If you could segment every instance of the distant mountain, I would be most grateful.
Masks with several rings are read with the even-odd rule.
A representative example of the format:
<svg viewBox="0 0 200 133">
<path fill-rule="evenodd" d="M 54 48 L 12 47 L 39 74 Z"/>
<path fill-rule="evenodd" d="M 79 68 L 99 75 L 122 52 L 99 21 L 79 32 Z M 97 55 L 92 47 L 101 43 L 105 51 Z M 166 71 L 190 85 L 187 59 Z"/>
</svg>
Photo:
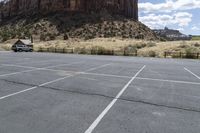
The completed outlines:
<svg viewBox="0 0 200 133">
<path fill-rule="evenodd" d="M 191 40 L 192 38 L 192 36 L 190 35 L 186 35 L 182 33 L 178 30 L 170 29 L 166 27 L 163 29 L 154 29 L 153 32 L 155 32 L 157 36 L 163 39 L 170 40 L 168 41 L 183 40 Z"/>
</svg>

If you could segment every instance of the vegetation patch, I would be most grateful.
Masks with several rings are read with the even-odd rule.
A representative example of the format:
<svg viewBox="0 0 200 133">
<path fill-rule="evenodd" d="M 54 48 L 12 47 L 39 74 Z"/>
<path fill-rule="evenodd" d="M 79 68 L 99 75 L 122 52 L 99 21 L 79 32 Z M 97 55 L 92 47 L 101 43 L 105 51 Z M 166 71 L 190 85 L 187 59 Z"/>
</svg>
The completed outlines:
<svg viewBox="0 0 200 133">
<path fill-rule="evenodd" d="M 192 40 L 200 40 L 200 36 L 194 36 L 193 35 Z"/>
</svg>

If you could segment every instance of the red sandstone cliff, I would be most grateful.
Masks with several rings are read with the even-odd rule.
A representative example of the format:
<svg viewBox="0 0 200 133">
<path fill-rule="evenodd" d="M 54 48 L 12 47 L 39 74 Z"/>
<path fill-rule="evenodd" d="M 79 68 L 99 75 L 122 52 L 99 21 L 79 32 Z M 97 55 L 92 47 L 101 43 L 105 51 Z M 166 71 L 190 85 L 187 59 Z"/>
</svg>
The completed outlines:
<svg viewBox="0 0 200 133">
<path fill-rule="evenodd" d="M 69 11 L 86 12 L 98 12 L 101 10 L 105 10 L 105 9 L 111 13 L 120 14 L 138 21 L 138 0 L 6 0 L 3 2 L 1 2 L 0 6 L 1 18 L 3 19 L 7 17 L 10 17 L 18 15 L 29 15 L 38 13 L 45 14 L 53 12 L 62 11 L 66 11 L 71 12 Z"/>
</svg>

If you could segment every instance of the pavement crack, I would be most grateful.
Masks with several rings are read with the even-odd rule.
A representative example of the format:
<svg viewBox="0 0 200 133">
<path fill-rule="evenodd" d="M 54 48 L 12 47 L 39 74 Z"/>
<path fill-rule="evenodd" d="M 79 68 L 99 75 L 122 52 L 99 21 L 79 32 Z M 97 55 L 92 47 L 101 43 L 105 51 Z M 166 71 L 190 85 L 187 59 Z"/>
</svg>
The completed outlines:
<svg viewBox="0 0 200 133">
<path fill-rule="evenodd" d="M 150 102 L 143 100 L 135 99 L 119 98 L 116 100 L 120 100 L 129 102 L 140 103 L 148 105 L 156 106 L 159 107 L 163 107 L 171 109 L 176 109 L 186 111 L 195 112 L 200 113 L 200 110 L 198 109 L 193 108 L 181 107 L 169 105 L 161 104 Z M 75 90 L 77 91 L 69 90 L 70 89 L 65 90 L 57 88 L 51 87 L 42 86 L 42 88 L 43 88 L 59 91 L 68 92 L 78 94 L 86 95 L 95 96 L 99 96 L 110 99 L 111 100 L 116 99 L 115 97 L 102 94 L 94 93 L 85 92 L 79 91 Z"/>
<path fill-rule="evenodd" d="M 41 88 L 49 89 L 57 91 L 68 92 L 76 94 L 88 95 L 93 96 L 100 96 L 106 98 L 113 99 L 116 97 L 101 94 L 96 93 L 92 93 L 79 91 L 76 90 L 76 91 L 71 90 L 67 89 L 68 90 L 64 89 L 66 90 L 52 87 L 42 86 Z"/>
<path fill-rule="evenodd" d="M 25 83 L 13 81 L 4 79 L 0 79 L 0 80 L 11 83 L 15 84 L 24 85 L 32 87 L 37 87 L 54 90 L 59 91 L 68 92 L 78 94 L 86 95 L 95 96 L 99 96 L 110 99 L 111 100 L 115 99 L 115 97 L 107 95 L 96 93 L 92 93 L 80 91 L 75 91 L 67 89 L 61 89 L 52 87 L 44 86 L 40 86 L 38 85 Z M 163 107 L 171 109 L 176 109 L 186 111 L 195 112 L 200 113 L 200 109 L 191 108 L 185 107 L 181 107 L 170 105 L 168 105 L 156 103 L 145 101 L 146 100 L 137 99 L 131 98 L 133 99 L 123 98 L 118 98 L 117 100 L 127 101 L 128 102 L 141 103 L 143 104 L 155 106 L 159 107 Z"/>
<path fill-rule="evenodd" d="M 32 87 L 38 86 L 39 85 L 25 83 L 21 82 L 14 81 L 5 79 L 0 79 L 1 81 L 5 81 L 6 82 L 20 85 L 24 85 Z"/>
<path fill-rule="evenodd" d="M 167 105 L 156 103 L 150 102 L 143 100 L 138 100 L 134 99 L 133 101 L 133 99 L 119 98 L 119 100 L 128 101 L 129 102 L 140 103 L 144 104 L 149 105 L 160 107 L 163 107 L 171 109 L 176 109 L 185 111 L 194 112 L 200 113 L 200 110 L 198 109 L 193 108 L 181 107 L 169 105 Z"/>
</svg>

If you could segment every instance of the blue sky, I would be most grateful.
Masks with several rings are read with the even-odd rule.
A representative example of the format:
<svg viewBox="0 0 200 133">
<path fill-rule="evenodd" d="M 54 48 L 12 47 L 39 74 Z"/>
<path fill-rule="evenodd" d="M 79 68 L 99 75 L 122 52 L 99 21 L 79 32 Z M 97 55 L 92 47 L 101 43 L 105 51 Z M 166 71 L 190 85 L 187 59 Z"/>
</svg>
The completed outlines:
<svg viewBox="0 0 200 133">
<path fill-rule="evenodd" d="M 169 28 L 176 29 L 180 30 L 183 33 L 187 34 L 200 35 L 200 0 L 139 0 L 139 20 L 148 26 L 153 29 L 156 28 L 163 28 L 166 26 Z"/>
</svg>

